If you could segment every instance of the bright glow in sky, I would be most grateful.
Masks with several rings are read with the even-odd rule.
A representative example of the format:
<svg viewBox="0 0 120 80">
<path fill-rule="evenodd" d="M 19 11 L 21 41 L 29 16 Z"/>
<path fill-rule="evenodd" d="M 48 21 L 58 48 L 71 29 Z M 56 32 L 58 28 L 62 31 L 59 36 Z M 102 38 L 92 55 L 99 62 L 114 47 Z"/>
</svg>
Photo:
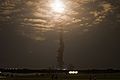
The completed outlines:
<svg viewBox="0 0 120 80">
<path fill-rule="evenodd" d="M 30 9 L 31 13 L 28 13 L 28 15 L 30 14 L 31 15 L 32 13 L 32 16 L 25 16 L 24 21 L 20 24 L 23 26 L 28 26 L 26 27 L 19 27 L 20 29 L 18 30 L 22 32 L 24 36 L 27 36 L 33 39 L 38 40 L 45 40 L 45 38 L 42 38 L 44 33 L 50 31 L 59 31 L 61 28 L 62 25 L 63 27 L 66 32 L 70 32 L 72 29 L 79 28 L 84 32 L 88 32 L 91 27 L 97 24 L 98 24 L 103 21 L 112 9 L 112 5 L 109 3 L 105 1 L 91 0 L 93 1 L 89 0 L 38 0 L 34 1 L 30 0 L 25 2 L 26 6 L 28 6 L 27 10 L 25 7 L 26 11 Z M 11 13 L 11 10 L 10 12 L 5 10 L 3 14 L 7 14 L 6 15 Z M 41 34 L 40 33 L 40 32 L 45 32 Z M 23 11 L 21 10 L 21 12 L 25 12 Z M 3 19 L 1 20 L 4 20 L 4 16 Z M 28 29 L 25 29 L 26 28 Z"/>
<path fill-rule="evenodd" d="M 59 13 L 63 13 L 65 9 L 65 6 L 62 1 L 58 0 L 54 0 L 52 4 L 51 5 L 53 11 Z"/>
</svg>

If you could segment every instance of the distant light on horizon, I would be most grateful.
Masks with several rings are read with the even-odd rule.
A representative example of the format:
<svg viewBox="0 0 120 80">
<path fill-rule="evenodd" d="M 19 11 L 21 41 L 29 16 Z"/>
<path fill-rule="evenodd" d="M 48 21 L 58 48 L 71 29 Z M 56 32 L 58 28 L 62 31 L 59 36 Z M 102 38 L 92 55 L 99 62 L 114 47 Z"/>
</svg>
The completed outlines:
<svg viewBox="0 0 120 80">
<path fill-rule="evenodd" d="M 78 71 L 69 71 L 69 74 L 78 74 Z"/>
</svg>

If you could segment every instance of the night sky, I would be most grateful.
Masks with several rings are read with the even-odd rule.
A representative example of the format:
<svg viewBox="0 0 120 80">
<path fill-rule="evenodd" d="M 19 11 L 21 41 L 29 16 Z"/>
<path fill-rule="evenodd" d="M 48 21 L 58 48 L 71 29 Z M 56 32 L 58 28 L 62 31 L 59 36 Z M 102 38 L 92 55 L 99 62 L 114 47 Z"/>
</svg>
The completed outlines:
<svg viewBox="0 0 120 80">
<path fill-rule="evenodd" d="M 86 69 L 97 68 L 116 68 L 120 69 L 120 0 L 93 0 L 93 2 L 89 0 L 87 0 L 84 3 L 85 0 L 81 0 L 81 3 L 79 0 L 63 0 L 61 1 L 65 1 L 66 5 L 68 1 L 71 1 L 72 5 L 68 2 L 69 5 L 65 7 L 73 7 L 73 9 L 69 9 L 67 10 L 69 11 L 64 14 L 65 16 L 59 19 L 64 21 L 54 21 L 51 15 L 50 16 L 51 13 L 48 14 L 47 10 L 49 11 L 47 0 L 30 0 L 26 1 L 20 0 L 13 1 L 15 0 L 0 0 L 0 67 L 3 68 L 37 68 L 48 68 L 57 64 L 56 58 L 57 54 L 57 50 L 59 46 L 59 29 L 56 29 L 56 26 L 61 26 L 61 24 L 64 28 L 65 26 L 63 35 L 65 48 L 64 49 L 64 61 L 65 65 L 71 64 L 81 69 L 86 68 Z M 45 7 L 45 11 L 43 11 L 44 10 L 44 6 L 43 5 L 47 5 L 47 9 L 46 6 Z M 47 14 L 40 14 L 42 11 Z M 64 17 L 68 17 L 67 19 L 65 18 L 64 20 Z M 37 5 L 39 4 L 37 3 L 42 4 L 42 5 Z M 44 18 L 43 16 L 48 16 Z M 39 10 L 41 11 L 36 11 Z"/>
</svg>

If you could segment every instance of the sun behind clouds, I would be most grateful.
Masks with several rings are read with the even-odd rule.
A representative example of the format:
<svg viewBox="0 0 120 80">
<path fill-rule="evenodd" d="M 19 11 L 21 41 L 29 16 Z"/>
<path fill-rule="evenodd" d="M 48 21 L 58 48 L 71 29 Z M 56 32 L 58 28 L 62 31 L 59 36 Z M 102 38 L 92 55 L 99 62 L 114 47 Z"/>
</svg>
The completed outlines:
<svg viewBox="0 0 120 80">
<path fill-rule="evenodd" d="M 54 0 L 51 5 L 52 10 L 55 12 L 59 13 L 63 13 L 65 11 L 65 7 L 64 3 L 60 0 Z"/>
</svg>

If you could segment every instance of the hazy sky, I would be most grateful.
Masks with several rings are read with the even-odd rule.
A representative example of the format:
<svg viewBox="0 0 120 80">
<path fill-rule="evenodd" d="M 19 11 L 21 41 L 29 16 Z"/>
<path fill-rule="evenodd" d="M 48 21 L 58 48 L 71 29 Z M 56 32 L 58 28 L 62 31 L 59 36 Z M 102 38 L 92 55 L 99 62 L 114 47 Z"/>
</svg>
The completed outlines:
<svg viewBox="0 0 120 80">
<path fill-rule="evenodd" d="M 31 68 L 47 68 L 50 66 L 55 66 L 57 63 L 56 58 L 57 54 L 57 50 L 59 46 L 59 28 L 57 29 L 55 28 L 62 25 L 64 28 L 64 37 L 63 35 L 65 48 L 64 55 L 64 60 L 65 64 L 72 64 L 76 66 L 79 66 L 79 68 L 119 68 L 120 70 L 120 63 L 119 65 L 120 57 L 120 0 L 104 0 L 98 1 L 100 0 L 94 0 L 93 2 L 88 0 L 80 0 L 82 1 L 76 0 L 63 0 L 69 9 L 62 15 L 63 16 L 55 14 L 55 18 L 53 13 L 49 11 L 48 4 L 51 2 L 47 2 L 43 0 L 31 0 L 25 1 L 15 0 L 17 1 L 11 0 L 1 0 L 0 3 L 0 67 L 8 67 Z"/>
</svg>

